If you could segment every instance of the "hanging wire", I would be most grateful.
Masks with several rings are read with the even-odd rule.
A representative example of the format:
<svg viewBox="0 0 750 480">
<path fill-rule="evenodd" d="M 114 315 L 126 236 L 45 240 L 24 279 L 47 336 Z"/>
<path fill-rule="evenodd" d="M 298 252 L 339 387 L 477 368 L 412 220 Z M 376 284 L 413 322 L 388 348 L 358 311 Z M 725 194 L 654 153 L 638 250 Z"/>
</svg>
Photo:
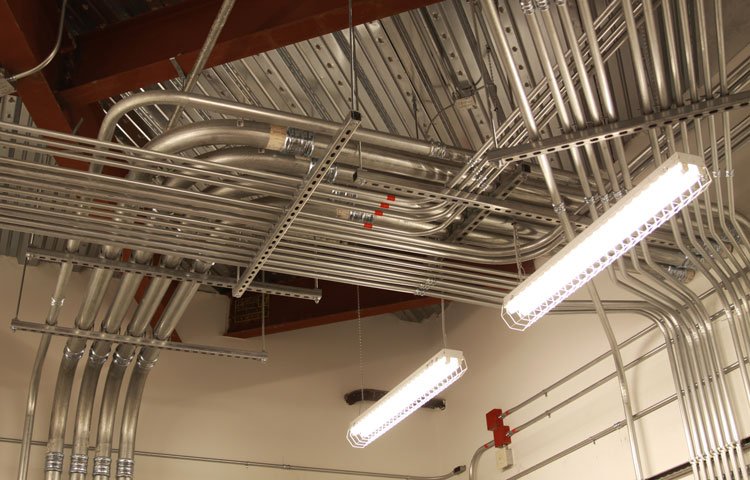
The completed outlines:
<svg viewBox="0 0 750 480">
<path fill-rule="evenodd" d="M 445 300 L 441 298 L 441 322 L 442 330 L 443 344 L 444 348 L 447 348 L 447 336 L 445 322 Z"/>
<path fill-rule="evenodd" d="M 18 319 L 18 316 L 20 312 L 20 308 L 25 281 L 25 277 L 28 263 L 28 254 L 24 254 L 24 262 L 22 271 L 22 275 L 19 290 L 17 304 L 14 319 Z M 34 238 L 34 234 L 31 234 L 27 248 L 32 245 Z"/>
<path fill-rule="evenodd" d="M 359 355 L 360 390 L 361 396 L 361 401 L 364 402 L 364 367 L 363 344 L 363 338 L 361 318 L 360 290 L 358 284 L 356 287 L 357 315 Z M 361 402 L 360 404 L 360 411 L 361 409 Z"/>
<path fill-rule="evenodd" d="M 261 330 L 262 348 L 262 352 L 266 352 L 265 324 L 265 320 L 266 316 L 265 311 L 266 297 L 266 293 L 261 293 Z M 265 284 L 265 271 L 261 271 L 261 281 Z"/>
<path fill-rule="evenodd" d="M 63 0 L 61 7 L 60 19 L 59 21 L 56 42 L 50 54 L 38 65 L 28 70 L 12 76 L 7 79 L 10 82 L 14 82 L 39 72 L 52 62 L 52 61 L 59 51 L 61 44 L 64 28 L 66 8 L 69 0 Z"/>
<path fill-rule="evenodd" d="M 349 25 L 350 55 L 350 72 L 351 94 L 351 107 L 352 111 L 356 111 L 358 106 L 357 103 L 355 66 L 356 59 L 353 24 L 353 0 L 348 0 Z"/>
<path fill-rule="evenodd" d="M 491 94 L 491 89 L 494 85 L 493 70 L 491 54 L 491 50 L 488 46 L 487 52 L 488 74 L 489 76 L 490 86 L 486 92 L 488 101 L 488 107 L 492 132 L 492 136 L 494 143 L 496 149 L 499 148 L 497 136 L 497 132 L 495 122 L 495 114 L 497 110 L 497 106 L 494 103 Z"/>
<path fill-rule="evenodd" d="M 520 251 L 518 231 L 518 227 L 517 222 L 512 222 L 513 232 L 513 238 L 515 257 L 518 275 L 519 283 L 523 281 L 525 274 L 525 272 L 520 259 Z"/>
</svg>

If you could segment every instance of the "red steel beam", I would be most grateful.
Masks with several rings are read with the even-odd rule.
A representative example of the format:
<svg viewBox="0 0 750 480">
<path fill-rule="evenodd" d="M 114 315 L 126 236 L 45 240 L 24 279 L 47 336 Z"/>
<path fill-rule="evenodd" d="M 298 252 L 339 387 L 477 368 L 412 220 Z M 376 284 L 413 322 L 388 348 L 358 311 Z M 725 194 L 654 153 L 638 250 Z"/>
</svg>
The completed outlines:
<svg viewBox="0 0 750 480">
<path fill-rule="evenodd" d="M 84 105 L 122 93 L 174 78 L 177 74 L 169 59 L 175 57 L 185 72 L 190 72 L 222 0 L 186 0 L 181 3 L 154 11 L 79 37 L 76 49 L 72 54 L 74 66 L 68 87 L 59 93 L 59 97 L 70 105 Z M 238 0 L 229 17 L 206 65 L 211 67 L 340 30 L 348 26 L 348 0 L 320 0 L 314 1 L 284 0 Z M 353 19 L 357 25 L 435 3 L 437 0 L 353 0 Z"/>
</svg>

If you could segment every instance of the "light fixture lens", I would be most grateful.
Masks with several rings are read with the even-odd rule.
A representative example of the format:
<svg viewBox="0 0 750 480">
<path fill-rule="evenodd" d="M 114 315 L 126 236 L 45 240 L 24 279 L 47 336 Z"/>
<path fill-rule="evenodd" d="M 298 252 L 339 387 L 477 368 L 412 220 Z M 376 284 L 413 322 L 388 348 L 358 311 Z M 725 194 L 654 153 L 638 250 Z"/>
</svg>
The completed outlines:
<svg viewBox="0 0 750 480">
<path fill-rule="evenodd" d="M 677 153 L 651 173 L 617 203 L 556 254 L 536 272 L 519 285 L 505 298 L 502 317 L 512 329 L 523 330 L 532 324 L 678 212 L 706 188 L 710 182 L 702 158 L 681 153 Z"/>
<path fill-rule="evenodd" d="M 450 385 L 463 375 L 467 369 L 466 363 L 462 351 L 443 349 L 434 356 L 351 423 L 347 436 L 349 443 L 354 447 L 363 448 L 386 432 Z"/>
</svg>

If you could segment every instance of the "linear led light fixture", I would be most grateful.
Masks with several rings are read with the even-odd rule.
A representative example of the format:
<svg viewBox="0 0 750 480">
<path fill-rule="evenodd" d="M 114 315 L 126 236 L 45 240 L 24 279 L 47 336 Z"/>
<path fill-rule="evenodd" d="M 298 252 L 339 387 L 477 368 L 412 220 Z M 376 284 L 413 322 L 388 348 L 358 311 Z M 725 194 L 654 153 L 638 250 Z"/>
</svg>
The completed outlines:
<svg viewBox="0 0 750 480">
<path fill-rule="evenodd" d="M 711 182 L 702 157 L 681 153 L 676 153 L 648 175 L 631 191 L 558 252 L 539 269 L 515 288 L 504 300 L 501 314 L 508 327 L 523 331 L 673 216 L 700 194 Z"/>
<path fill-rule="evenodd" d="M 457 350 L 442 349 L 397 386 L 355 419 L 350 425 L 347 435 L 347 439 L 352 446 L 358 448 L 363 448 L 378 438 L 453 383 L 466 372 L 467 366 L 462 352 Z"/>
</svg>

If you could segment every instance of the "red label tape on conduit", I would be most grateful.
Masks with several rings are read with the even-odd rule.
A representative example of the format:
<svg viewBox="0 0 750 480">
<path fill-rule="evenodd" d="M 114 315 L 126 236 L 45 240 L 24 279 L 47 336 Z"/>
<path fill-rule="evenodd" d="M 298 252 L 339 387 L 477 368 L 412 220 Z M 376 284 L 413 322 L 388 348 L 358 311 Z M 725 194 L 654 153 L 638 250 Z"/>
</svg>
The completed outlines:
<svg viewBox="0 0 750 480">
<path fill-rule="evenodd" d="M 396 199 L 395 195 L 388 195 L 387 198 L 388 201 L 395 201 Z"/>
<path fill-rule="evenodd" d="M 364 223 L 364 228 L 371 229 L 373 228 L 373 224 L 371 223 Z"/>
<path fill-rule="evenodd" d="M 389 208 L 389 204 L 384 202 L 380 204 L 380 207 L 384 209 L 388 209 Z"/>
<path fill-rule="evenodd" d="M 383 211 L 379 210 L 375 210 L 374 213 L 377 216 L 383 216 Z"/>
</svg>

